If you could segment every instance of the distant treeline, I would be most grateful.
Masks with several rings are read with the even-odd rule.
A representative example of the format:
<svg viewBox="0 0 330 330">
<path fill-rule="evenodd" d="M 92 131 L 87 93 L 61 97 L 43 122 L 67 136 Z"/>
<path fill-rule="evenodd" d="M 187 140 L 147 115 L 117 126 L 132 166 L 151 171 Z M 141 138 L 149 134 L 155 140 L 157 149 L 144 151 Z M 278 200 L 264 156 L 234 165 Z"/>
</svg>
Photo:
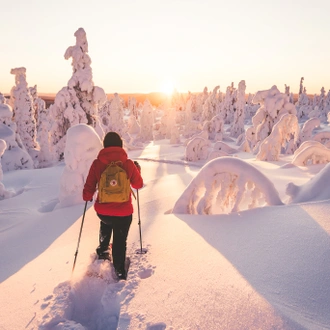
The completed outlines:
<svg viewBox="0 0 330 330">
<path fill-rule="evenodd" d="M 128 94 L 130 93 L 124 94 L 118 93 L 121 99 L 122 98 L 127 106 L 128 102 L 128 100 L 133 97 L 137 100 L 137 104 L 142 103 L 142 105 L 147 98 L 150 101 L 152 105 L 157 107 L 161 104 L 166 101 L 166 99 L 170 97 L 164 93 L 158 92 L 154 92 L 145 94 L 141 93 L 136 93 Z M 56 94 L 45 94 L 39 93 L 39 97 L 44 100 L 46 104 L 46 108 L 48 108 L 52 103 L 53 105 L 54 101 Z M 112 98 L 114 94 L 107 94 L 108 99 Z"/>
<path fill-rule="evenodd" d="M 165 102 L 167 98 L 170 98 L 170 96 L 164 93 L 158 92 L 154 92 L 150 93 L 145 93 L 147 94 L 139 93 L 126 93 L 124 94 L 118 93 L 120 97 L 124 100 L 126 105 L 128 104 L 128 99 L 133 97 L 137 100 L 137 104 L 142 103 L 142 105 L 147 98 L 150 101 L 152 105 L 156 107 L 160 105 Z M 46 103 L 46 108 L 48 108 L 52 103 L 53 105 L 54 101 L 56 94 L 42 94 L 43 93 L 39 94 L 40 99 L 41 97 Z M 297 102 L 298 98 L 298 94 L 293 94 L 294 100 L 294 102 Z M 107 94 L 109 100 L 113 97 L 113 94 Z M 187 93 L 182 93 L 186 96 Z M 246 95 L 246 100 L 248 96 L 249 95 Z M 312 97 L 311 94 L 310 97 Z"/>
</svg>

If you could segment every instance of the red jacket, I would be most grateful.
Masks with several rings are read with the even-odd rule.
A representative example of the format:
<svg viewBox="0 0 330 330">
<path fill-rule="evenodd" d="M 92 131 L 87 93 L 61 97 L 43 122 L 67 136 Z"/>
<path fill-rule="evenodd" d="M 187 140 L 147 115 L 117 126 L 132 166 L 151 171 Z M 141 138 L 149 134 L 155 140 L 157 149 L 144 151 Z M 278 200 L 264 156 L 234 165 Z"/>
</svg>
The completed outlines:
<svg viewBox="0 0 330 330">
<path fill-rule="evenodd" d="M 114 146 L 105 148 L 100 151 L 97 157 L 93 162 L 90 168 L 83 191 L 83 201 L 89 201 L 92 199 L 95 192 L 102 173 L 111 161 L 121 161 L 123 169 L 127 172 L 132 187 L 139 190 L 143 185 L 143 181 L 140 172 L 131 159 L 128 159 L 127 154 L 123 148 Z M 96 212 L 103 215 L 118 216 L 127 216 L 133 213 L 132 199 L 130 195 L 129 201 L 122 203 L 98 203 L 98 195 L 97 197 L 94 206 Z"/>
</svg>

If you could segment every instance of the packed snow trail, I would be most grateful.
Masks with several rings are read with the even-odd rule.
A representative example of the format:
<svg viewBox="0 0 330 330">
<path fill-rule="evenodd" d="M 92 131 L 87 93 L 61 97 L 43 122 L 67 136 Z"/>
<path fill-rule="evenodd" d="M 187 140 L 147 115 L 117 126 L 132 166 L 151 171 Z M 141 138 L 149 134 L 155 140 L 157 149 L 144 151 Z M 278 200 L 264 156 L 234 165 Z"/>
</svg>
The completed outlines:
<svg viewBox="0 0 330 330">
<path fill-rule="evenodd" d="M 44 298 L 44 306 L 49 311 L 43 316 L 43 320 L 40 325 L 40 330 L 50 330 L 65 329 L 76 330 L 80 329 L 97 330 L 114 330 L 118 328 L 122 306 L 125 306 L 130 300 L 134 298 L 135 292 L 141 280 L 148 278 L 153 274 L 153 268 L 148 264 L 146 255 L 136 254 L 133 247 L 130 255 L 132 259 L 127 281 L 119 281 L 113 278 L 113 267 L 109 261 L 94 261 L 94 257 L 92 254 L 86 271 L 76 276 L 70 281 L 60 283 L 54 290 L 53 294 Z M 98 276 L 88 276 L 91 274 L 98 274 Z"/>
</svg>

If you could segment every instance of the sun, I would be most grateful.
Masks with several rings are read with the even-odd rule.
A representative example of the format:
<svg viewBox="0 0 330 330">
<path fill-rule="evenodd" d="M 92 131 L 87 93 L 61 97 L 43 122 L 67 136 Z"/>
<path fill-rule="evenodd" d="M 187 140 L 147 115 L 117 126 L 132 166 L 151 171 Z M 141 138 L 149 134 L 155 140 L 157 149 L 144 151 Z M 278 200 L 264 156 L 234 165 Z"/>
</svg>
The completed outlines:
<svg viewBox="0 0 330 330">
<path fill-rule="evenodd" d="M 161 92 L 163 92 L 163 93 L 168 95 L 168 96 L 172 95 L 174 90 L 175 90 L 175 86 L 173 82 L 170 80 L 164 80 L 161 86 Z"/>
</svg>

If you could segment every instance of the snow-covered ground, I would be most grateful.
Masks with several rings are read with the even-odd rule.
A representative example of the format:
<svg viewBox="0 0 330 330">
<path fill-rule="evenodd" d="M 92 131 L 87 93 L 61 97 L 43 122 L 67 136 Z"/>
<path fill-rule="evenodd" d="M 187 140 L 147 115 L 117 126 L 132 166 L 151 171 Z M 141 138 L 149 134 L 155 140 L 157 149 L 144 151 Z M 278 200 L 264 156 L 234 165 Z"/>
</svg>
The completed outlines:
<svg viewBox="0 0 330 330">
<path fill-rule="evenodd" d="M 162 140 L 148 144 L 144 149 L 127 152 L 129 156 L 141 164 L 145 185 L 139 192 L 143 247 L 148 249 L 147 254 L 135 254 L 140 247 L 137 209 L 136 205 L 128 240 L 128 254 L 132 260 L 127 281 L 113 282 L 108 262 L 92 264 L 91 257 L 98 243 L 99 222 L 91 203 L 88 203 L 74 274 L 71 273 L 84 207 L 84 203 L 64 208 L 54 208 L 59 196 L 59 183 L 65 164 L 48 168 L 5 172 L 2 181 L 7 190 L 15 191 L 16 197 L 0 200 L 0 330 L 38 329 L 67 330 L 146 329 L 150 330 L 179 329 L 214 330 L 221 329 L 330 329 L 330 188 L 324 186 L 324 180 L 317 180 L 310 186 L 316 191 L 322 191 L 321 198 L 316 194 L 306 202 L 299 204 L 289 204 L 285 186 L 290 182 L 302 186 L 324 169 L 326 165 L 314 165 L 299 167 L 289 164 L 293 156 L 285 156 L 276 162 L 256 161 L 254 155 L 239 152 L 235 156 L 254 166 L 273 183 L 284 205 L 268 206 L 230 214 L 214 215 L 172 214 L 171 210 L 193 178 L 198 174 L 205 161 L 190 163 L 183 161 L 184 145 L 170 145 L 168 141 Z M 103 279 L 84 276 L 89 269 L 103 275 Z"/>
</svg>

